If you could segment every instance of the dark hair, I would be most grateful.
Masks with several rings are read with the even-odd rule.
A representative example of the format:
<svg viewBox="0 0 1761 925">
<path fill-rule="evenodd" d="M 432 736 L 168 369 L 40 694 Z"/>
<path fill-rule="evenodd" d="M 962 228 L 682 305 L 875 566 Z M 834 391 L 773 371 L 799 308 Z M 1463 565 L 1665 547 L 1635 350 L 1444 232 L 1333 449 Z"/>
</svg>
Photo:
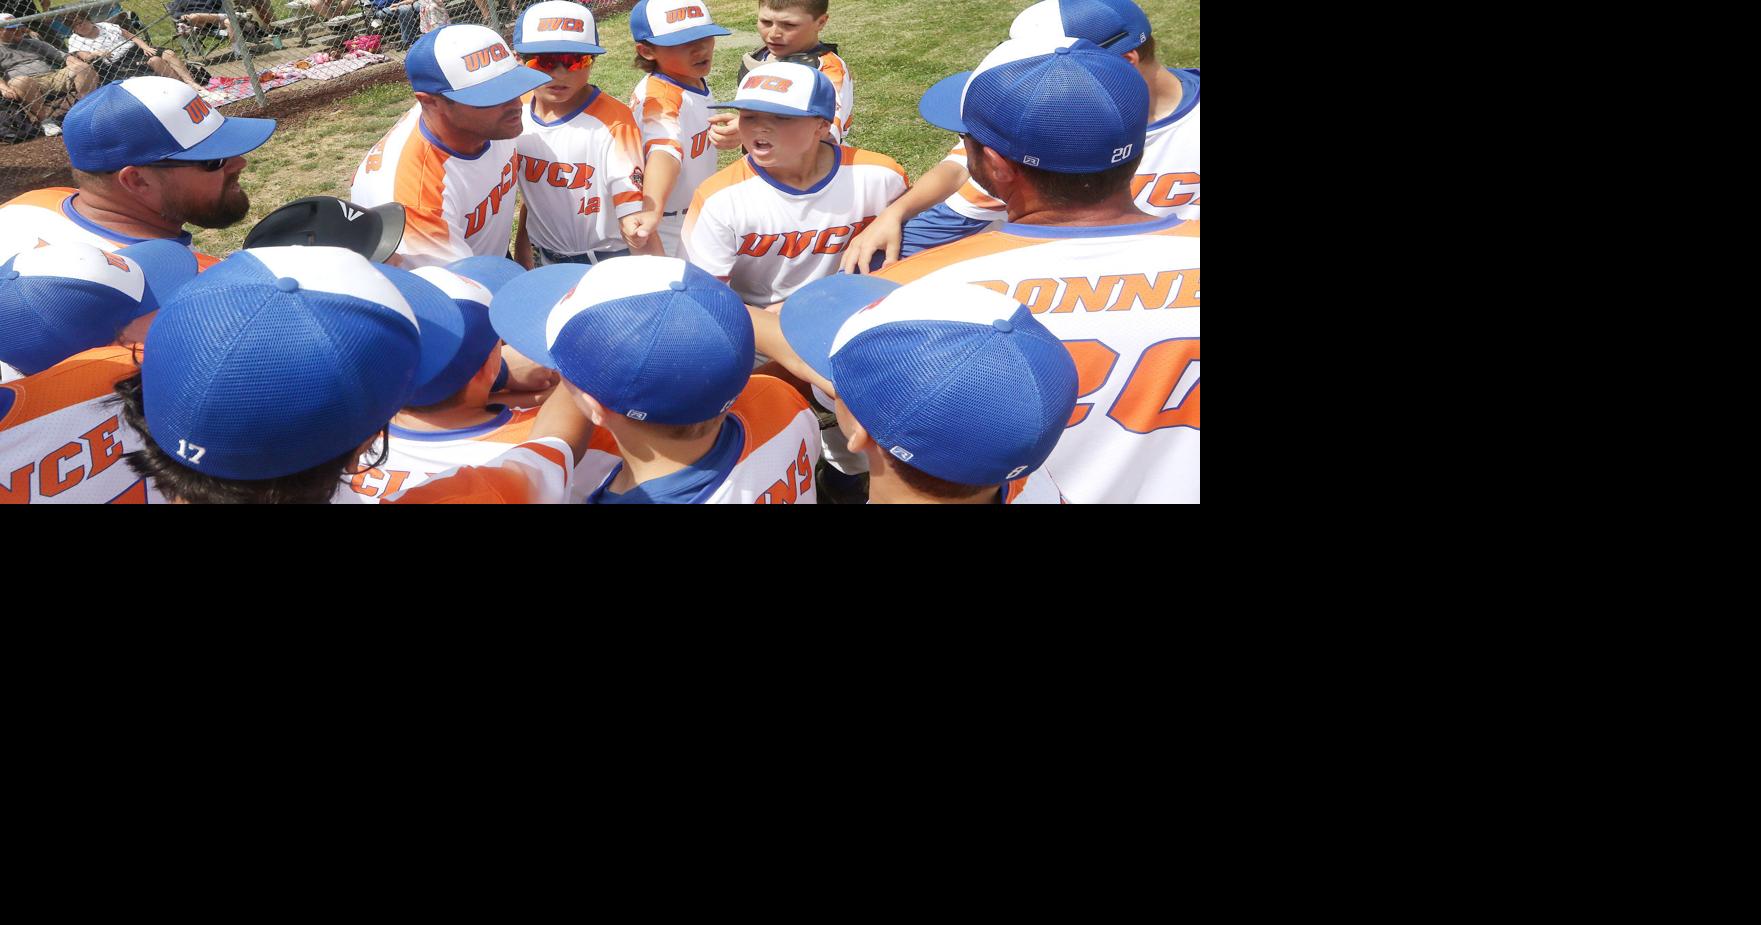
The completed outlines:
<svg viewBox="0 0 1761 925">
<path fill-rule="evenodd" d="M 1135 49 L 1139 54 L 1140 62 L 1152 64 L 1156 63 L 1156 44 L 1153 36 L 1148 38 Z"/>
<path fill-rule="evenodd" d="M 886 462 L 907 486 L 918 493 L 939 499 L 956 501 L 969 499 L 983 492 L 998 490 L 995 485 L 973 486 L 941 479 L 888 455 Z"/>
<path fill-rule="evenodd" d="M 141 375 L 137 374 L 115 385 L 116 400 L 120 403 L 124 421 L 142 437 L 141 448 L 126 454 L 124 458 L 137 475 L 152 482 L 155 489 L 167 499 L 189 503 L 220 503 L 327 504 L 348 475 L 359 470 L 355 447 L 333 460 L 291 475 L 261 480 L 231 480 L 199 473 L 182 464 L 158 445 L 149 432 L 145 418 Z M 389 443 L 386 439 L 384 449 L 369 468 L 381 467 L 389 456 Z"/>
<path fill-rule="evenodd" d="M 656 73 L 659 67 L 658 61 L 643 56 L 639 50 L 635 54 L 635 66 L 640 70 L 650 74 Z M 638 48 L 648 43 L 636 42 Z"/>
<path fill-rule="evenodd" d="M 1012 162 L 1045 201 L 1053 207 L 1074 208 L 1094 204 L 1128 190 L 1143 156 L 1140 145 L 1136 156 L 1127 161 L 1095 173 L 1061 173 Z M 968 165 L 978 159 L 985 146 L 970 135 L 961 135 L 967 151 Z"/>
<path fill-rule="evenodd" d="M 777 11 L 792 10 L 799 10 L 814 18 L 827 14 L 830 0 L 758 0 L 761 8 L 767 7 Z"/>
</svg>

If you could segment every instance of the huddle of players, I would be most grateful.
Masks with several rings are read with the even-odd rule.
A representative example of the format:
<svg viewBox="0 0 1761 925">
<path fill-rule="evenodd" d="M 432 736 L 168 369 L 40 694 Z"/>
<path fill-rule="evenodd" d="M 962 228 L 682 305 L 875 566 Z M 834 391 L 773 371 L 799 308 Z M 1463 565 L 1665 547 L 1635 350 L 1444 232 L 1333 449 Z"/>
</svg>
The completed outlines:
<svg viewBox="0 0 1761 925">
<path fill-rule="evenodd" d="M 835 274 L 880 212 L 909 227 L 897 207 L 909 183 L 890 158 L 821 142 L 849 128 L 848 70 L 816 36 L 825 14 L 807 18 L 807 53 L 820 52 L 821 69 L 763 59 L 799 55 L 784 44 L 761 50 L 732 103 L 710 104 L 706 77 L 715 35 L 727 34 L 692 0 L 648 0 L 631 15 L 640 57 L 654 66 L 634 95 L 642 126 L 574 74 L 601 49 L 587 9 L 564 1 L 534 5 L 517 28 L 515 48 L 555 78 L 532 96 L 515 168 L 520 183 L 562 188 L 591 219 L 579 173 L 604 177 L 599 210 L 635 254 L 684 251 L 693 265 L 652 257 L 605 262 L 607 221 L 590 222 L 603 238 L 584 248 L 544 225 L 545 189 L 525 197 L 535 271 L 487 256 L 418 271 L 386 270 L 406 304 L 330 284 L 342 269 L 315 270 L 319 249 L 303 257 L 249 252 L 260 266 L 203 275 L 190 290 L 242 276 L 276 287 L 263 304 L 347 298 L 421 320 L 414 382 L 384 416 L 375 404 L 355 429 L 379 421 L 356 445 L 390 429 L 373 461 L 344 453 L 313 470 L 290 465 L 319 458 L 282 449 L 247 415 L 242 434 L 190 427 L 178 447 L 199 446 L 208 467 L 163 450 L 177 427 L 159 429 L 139 406 L 124 416 L 152 435 L 140 469 L 170 498 L 209 500 L 203 477 L 260 482 L 299 478 L 314 501 L 344 468 L 356 474 L 341 496 L 366 501 L 531 500 L 810 502 L 820 439 L 815 418 L 796 390 L 751 371 L 754 344 L 821 389 L 838 414 L 837 449 L 872 474 L 871 500 L 1060 501 L 1041 465 L 1069 428 L 1110 422 L 1127 436 L 1090 441 L 1111 460 L 1073 456 L 1059 479 L 1074 500 L 1197 500 L 1197 222 L 1149 222 L 1133 208 L 1076 218 L 1083 232 L 1004 226 L 1018 237 L 896 265 L 915 285 Z M 1019 192 L 1042 181 L 972 169 L 1011 204 L 1057 208 L 1106 191 L 1106 183 L 1080 183 L 1073 199 L 1056 178 L 1135 177 L 1146 125 L 1162 70 L 1068 39 L 1098 7 L 1109 30 L 1128 6 L 1142 27 L 1133 48 L 1149 37 L 1137 7 L 1121 0 L 1050 0 L 1032 7 L 972 78 L 959 74 L 925 96 L 925 118 L 963 134 L 956 156 L 987 148 L 1054 176 L 1047 196 Z M 1034 111 L 1037 93 L 1042 113 L 1088 106 L 1081 119 L 1123 113 L 1103 154 L 1039 123 L 1024 140 L 964 109 L 968 98 Z M 1041 321 L 1156 310 L 1191 322 L 1129 339 L 1131 374 L 1109 383 L 1123 354 L 1097 337 L 1066 350 Z M 563 386 L 541 410 L 516 412 L 488 405 L 503 342 L 562 374 Z M 211 355 L 167 336 L 160 350 L 149 340 L 140 382 L 187 356 Z M 1175 107 L 1157 125 L 1196 121 L 1196 79 L 1175 78 Z M 713 177 L 713 132 L 749 155 Z M 551 131 L 592 113 L 588 147 Z M 1191 440 L 1136 453 L 1162 430 L 1190 431 Z M 647 195 L 632 166 L 637 134 L 646 148 Z M 1174 199 L 1156 176 L 1128 191 Z M 740 113 L 735 124 L 711 125 L 708 112 L 719 105 Z M 232 467 L 229 444 L 267 464 Z M 1159 268 L 1156 273 L 1091 273 L 1109 259 L 1113 269 Z M 1147 486 L 1190 479 L 1190 495 Z M 692 202 L 687 217 L 667 213 L 682 193 Z M 212 338 L 215 324 L 189 315 L 195 331 Z M 871 249 L 896 250 L 887 228 Z M 1083 275 L 1047 275 L 1060 260 Z M 824 76 L 828 64 L 842 74 L 841 89 Z M 762 17 L 791 3 L 767 0 Z M 358 395 L 394 392 L 355 384 Z"/>
</svg>

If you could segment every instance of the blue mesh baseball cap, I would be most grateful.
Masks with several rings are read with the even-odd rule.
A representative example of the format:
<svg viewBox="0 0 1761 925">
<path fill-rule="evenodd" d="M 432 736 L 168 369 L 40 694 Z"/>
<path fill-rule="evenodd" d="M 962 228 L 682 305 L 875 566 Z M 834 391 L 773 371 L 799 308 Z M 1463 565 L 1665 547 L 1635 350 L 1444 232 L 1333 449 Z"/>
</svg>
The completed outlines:
<svg viewBox="0 0 1761 925">
<path fill-rule="evenodd" d="M 90 172 L 106 172 L 168 160 L 198 161 L 233 157 L 252 151 L 267 141 L 277 125 L 273 119 L 227 118 L 201 98 L 195 90 L 177 80 L 155 76 L 133 78 L 99 87 L 73 105 L 62 122 L 69 160 L 75 169 Z"/>
<path fill-rule="evenodd" d="M 143 395 L 148 430 L 157 444 L 189 469 L 226 479 L 257 480 L 291 475 L 346 455 L 386 426 L 410 396 L 422 355 L 417 315 L 398 287 L 376 266 L 354 251 L 332 247 L 288 246 L 239 251 L 186 284 L 159 313 L 149 330 L 142 359 Z"/>
<path fill-rule="evenodd" d="M 629 23 L 633 40 L 653 45 L 672 46 L 686 44 L 708 36 L 727 36 L 733 33 L 713 22 L 706 0 L 641 0 L 631 11 Z"/>
<path fill-rule="evenodd" d="M 490 313 L 497 332 L 520 353 L 561 373 L 565 379 L 610 410 L 636 420 L 675 425 L 699 423 L 726 412 L 749 381 L 755 350 L 753 328 L 744 302 L 726 284 L 682 259 L 633 255 L 587 267 L 564 264 L 535 269 L 510 283 L 499 292 Z"/>
<path fill-rule="evenodd" d="M 421 327 L 421 359 L 409 405 L 418 407 L 435 404 L 456 395 L 484 365 L 499 341 L 488 317 L 493 296 L 485 286 L 438 266 L 409 271 L 388 267 L 381 269 L 408 299 Z"/>
<path fill-rule="evenodd" d="M 838 397 L 883 451 L 930 475 L 964 485 L 1002 484 L 1039 468 L 1050 455 L 1068 423 L 1078 396 L 1077 371 L 1067 349 L 1024 305 L 991 290 L 967 283 L 922 281 L 903 286 L 869 276 L 836 275 L 813 282 L 790 297 L 780 314 L 783 336 L 802 359 L 832 382 Z"/>
<path fill-rule="evenodd" d="M 523 66 L 498 33 L 488 27 L 471 24 L 447 25 L 424 35 L 409 49 L 404 62 L 412 90 L 440 95 L 464 105 L 483 107 L 504 104 L 550 82 L 549 76 Z"/>
<path fill-rule="evenodd" d="M 795 117 L 818 117 L 833 121 L 836 113 L 836 90 L 826 76 L 817 69 L 790 62 L 772 62 L 753 69 L 741 83 L 733 101 L 712 105 L 708 108 L 728 108 L 756 111 Z"/>
<path fill-rule="evenodd" d="M 1042 0 L 1018 14 L 1010 29 L 1011 39 L 1056 39 L 1065 36 L 1087 40 L 1122 56 L 1146 42 L 1152 34 L 1150 22 L 1143 10 L 1130 0 Z"/>
<path fill-rule="evenodd" d="M 520 15 L 514 29 L 513 48 L 522 54 L 559 53 L 602 54 L 605 50 L 600 44 L 595 20 L 590 8 L 570 0 L 547 0 L 527 7 Z"/>
<path fill-rule="evenodd" d="M 498 292 L 505 284 L 527 272 L 525 268 L 516 262 L 500 255 L 479 255 L 457 260 L 446 268 L 484 286 L 492 293 Z"/>
<path fill-rule="evenodd" d="M 1149 111 L 1148 86 L 1136 70 L 1120 56 L 1081 39 L 1053 39 L 1010 39 L 992 51 L 974 71 L 954 75 L 933 85 L 920 100 L 919 112 L 926 121 L 944 129 L 972 136 L 1010 161 L 1058 173 L 1096 173 L 1143 154 Z"/>
<path fill-rule="evenodd" d="M 170 240 L 151 240 L 109 254 L 84 242 L 48 245 L 19 253 L 0 265 L 0 360 L 26 375 L 33 375 L 81 352 L 113 343 L 130 322 L 156 310 L 198 273 L 196 259 L 187 247 Z"/>
</svg>

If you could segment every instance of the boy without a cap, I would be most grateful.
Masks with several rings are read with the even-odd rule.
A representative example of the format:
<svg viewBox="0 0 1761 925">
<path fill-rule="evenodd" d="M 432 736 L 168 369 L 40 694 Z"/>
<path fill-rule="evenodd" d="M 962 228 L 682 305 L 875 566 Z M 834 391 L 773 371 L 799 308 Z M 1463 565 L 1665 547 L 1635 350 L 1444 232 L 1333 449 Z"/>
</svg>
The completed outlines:
<svg viewBox="0 0 1761 925">
<path fill-rule="evenodd" d="M 821 41 L 821 33 L 829 18 L 829 0 L 759 0 L 756 24 L 763 46 L 743 56 L 737 80 L 742 81 L 751 70 L 768 63 L 785 62 L 797 63 L 820 70 L 837 90 L 836 116 L 829 127 L 832 141 L 841 141 L 850 130 L 853 117 L 854 97 L 853 79 L 848 63 L 839 55 L 837 45 Z M 731 136 L 737 136 L 737 125 L 718 126 L 717 133 L 726 132 Z"/>
</svg>

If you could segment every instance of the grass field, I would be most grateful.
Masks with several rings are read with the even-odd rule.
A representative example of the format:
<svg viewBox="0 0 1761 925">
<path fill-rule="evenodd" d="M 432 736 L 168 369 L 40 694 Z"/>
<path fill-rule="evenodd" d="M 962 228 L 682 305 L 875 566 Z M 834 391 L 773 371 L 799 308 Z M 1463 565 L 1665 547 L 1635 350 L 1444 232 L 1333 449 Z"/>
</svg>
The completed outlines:
<svg viewBox="0 0 1761 925">
<path fill-rule="evenodd" d="M 923 91 L 946 75 L 970 68 L 1007 35 L 1010 22 L 1032 0 L 834 0 L 823 39 L 838 45 L 854 76 L 856 104 L 851 144 L 895 157 L 915 180 L 945 155 L 954 137 L 921 121 L 916 106 Z M 194 244 L 205 253 L 223 255 L 237 249 L 248 229 L 276 206 L 307 195 L 348 196 L 352 176 L 363 155 L 414 101 L 408 85 L 400 82 L 369 88 L 336 107 L 334 112 L 286 127 L 252 155 L 242 182 L 254 203 L 249 218 L 230 229 L 197 231 Z M 1136 0 L 1153 22 L 1160 60 L 1169 66 L 1199 66 L 1199 0 Z M 717 100 L 730 98 L 741 55 L 759 44 L 755 31 L 756 2 L 713 1 L 715 18 L 736 34 L 720 40 L 710 85 Z M 595 65 L 593 82 L 605 92 L 626 101 L 640 73 L 633 65 L 634 49 L 625 14 L 600 21 L 601 44 L 608 49 Z M 157 0 L 126 0 L 129 8 L 142 7 L 142 16 Z M 724 164 L 737 155 L 723 151 Z"/>
</svg>

